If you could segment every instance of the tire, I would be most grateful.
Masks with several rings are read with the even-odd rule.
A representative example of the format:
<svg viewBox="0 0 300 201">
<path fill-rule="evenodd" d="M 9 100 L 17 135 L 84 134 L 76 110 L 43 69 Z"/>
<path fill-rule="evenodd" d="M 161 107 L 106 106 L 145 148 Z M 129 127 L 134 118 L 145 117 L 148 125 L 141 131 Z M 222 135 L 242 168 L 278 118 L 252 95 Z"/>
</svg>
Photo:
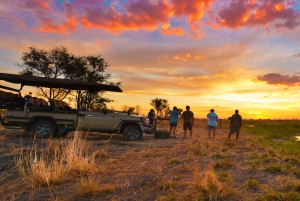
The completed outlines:
<svg viewBox="0 0 300 201">
<path fill-rule="evenodd" d="M 124 135 L 125 140 L 129 141 L 133 141 L 138 140 L 142 138 L 143 133 L 139 127 L 134 125 L 130 126 L 128 126 L 124 131 L 123 135 Z"/>
<path fill-rule="evenodd" d="M 48 121 L 44 120 L 40 121 L 39 121 L 35 123 L 34 123 L 31 129 L 32 133 L 37 137 L 42 138 L 46 138 L 52 136 L 56 136 L 57 134 L 57 130 L 54 124 Z"/>
</svg>

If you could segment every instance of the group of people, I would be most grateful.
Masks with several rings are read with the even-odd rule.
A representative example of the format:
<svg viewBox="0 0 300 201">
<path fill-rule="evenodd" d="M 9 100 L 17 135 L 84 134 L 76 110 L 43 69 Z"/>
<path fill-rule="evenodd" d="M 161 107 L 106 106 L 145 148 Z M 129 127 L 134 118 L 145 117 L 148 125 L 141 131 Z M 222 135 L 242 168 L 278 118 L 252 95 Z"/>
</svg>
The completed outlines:
<svg viewBox="0 0 300 201">
<path fill-rule="evenodd" d="M 170 131 L 171 137 L 176 138 L 178 138 L 176 134 L 176 130 L 179 118 L 180 114 L 184 121 L 183 122 L 184 138 L 186 138 L 187 132 L 187 130 L 189 130 L 190 138 L 192 138 L 193 133 L 194 115 L 192 111 L 190 110 L 190 106 L 187 105 L 185 111 L 181 114 L 178 110 L 176 106 L 174 106 L 172 111 L 170 113 Z M 230 130 L 228 135 L 228 139 L 230 139 L 231 135 L 235 133 L 236 133 L 236 140 L 238 140 L 242 123 L 242 116 L 240 115 L 238 110 L 235 110 L 235 114 L 233 114 L 230 118 Z M 208 118 L 207 125 L 208 137 L 210 140 L 211 136 L 211 131 L 212 133 L 212 137 L 214 140 L 216 133 L 217 123 L 218 119 L 218 115 L 216 114 L 214 109 L 211 109 L 209 113 L 207 115 L 207 120 Z M 148 117 L 150 121 L 150 124 L 153 124 L 155 117 L 155 113 L 153 109 L 152 108 L 148 114 Z"/>
</svg>

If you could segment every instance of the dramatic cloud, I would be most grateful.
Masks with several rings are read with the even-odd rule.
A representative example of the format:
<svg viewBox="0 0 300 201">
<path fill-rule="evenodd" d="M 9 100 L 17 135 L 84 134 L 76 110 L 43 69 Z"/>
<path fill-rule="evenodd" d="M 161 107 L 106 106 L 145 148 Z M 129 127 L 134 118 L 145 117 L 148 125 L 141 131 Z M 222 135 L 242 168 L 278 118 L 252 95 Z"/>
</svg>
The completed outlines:
<svg viewBox="0 0 300 201">
<path fill-rule="evenodd" d="M 198 39 L 200 39 L 204 34 L 204 32 L 200 30 L 200 19 L 204 17 L 205 13 L 210 10 L 210 4 L 216 0 L 172 0 L 171 2 L 172 10 L 172 14 L 173 12 L 176 17 L 186 16 L 188 17 L 188 21 L 190 24 L 190 29 L 192 33 L 193 38 Z"/>
<path fill-rule="evenodd" d="M 266 27 L 268 27 L 270 23 L 274 23 L 276 27 L 283 27 L 287 28 L 292 29 L 299 25 L 299 12 L 292 9 L 294 2 L 290 0 L 288 4 L 286 0 L 277 0 L 271 1 L 259 0 L 255 1 L 233 0 L 230 4 L 219 11 L 220 21 L 219 20 L 220 25 L 234 29 L 241 27 L 249 27 L 259 25 Z"/>
<path fill-rule="evenodd" d="M 160 1 L 154 4 L 149 1 L 139 0 L 137 1 L 129 1 L 125 6 L 127 12 L 123 14 L 116 11 L 114 7 L 105 8 L 104 6 L 95 7 L 92 3 L 89 7 L 84 7 L 84 15 L 80 18 L 83 25 L 88 28 L 102 28 L 108 31 L 136 30 L 139 28 L 151 29 L 155 29 L 158 24 L 168 22 L 169 20 L 170 6 L 164 1 Z"/>
<path fill-rule="evenodd" d="M 34 30 L 46 33 L 58 33 L 68 35 L 72 32 L 76 31 L 79 25 L 89 29 L 100 29 L 104 30 L 108 33 L 116 35 L 125 31 L 133 31 L 141 29 L 152 31 L 161 29 L 161 34 L 165 36 L 172 34 L 182 36 L 186 34 L 195 39 L 201 39 L 205 34 L 205 26 L 216 28 L 225 27 L 236 29 L 243 27 L 263 26 L 268 28 L 270 23 L 279 28 L 283 27 L 293 29 L 299 25 L 299 11 L 292 8 L 296 3 L 292 0 L 287 2 L 283 0 L 268 1 L 264 0 L 249 1 L 239 0 L 224 1 L 210 0 L 140 0 L 115 1 L 93 0 L 85 0 L 63 1 L 62 3 L 52 0 L 41 1 L 37 0 L 18 0 L 16 4 L 6 3 L 0 3 L 6 6 L 12 6 L 16 7 L 14 13 L 27 11 L 37 25 L 34 26 Z M 188 23 L 188 26 L 177 25 L 173 26 L 175 21 Z M 19 23 L 25 23 L 20 14 L 19 19 L 13 19 Z M 13 15 L 3 10 L 4 14 L 0 14 L 4 16 L 11 16 Z"/>
<path fill-rule="evenodd" d="M 295 76 L 283 75 L 276 73 L 270 73 L 265 75 L 259 76 L 258 76 L 256 80 L 253 81 L 260 82 L 265 82 L 270 85 L 279 85 L 292 86 L 296 86 L 300 85 L 300 76 Z"/>
<path fill-rule="evenodd" d="M 109 93 L 111 99 L 116 100 L 115 105 L 140 105 L 148 111 L 149 107 L 149 100 L 157 97 L 169 100 L 170 104 L 179 106 L 187 103 L 200 112 L 197 117 L 204 117 L 200 113 L 218 105 L 220 109 L 232 112 L 237 105 L 244 115 L 249 110 L 248 117 L 255 116 L 262 118 L 264 114 L 272 115 L 270 109 L 279 111 L 274 118 L 285 116 L 299 118 L 291 107 L 300 107 L 298 90 L 300 83 L 299 63 L 300 29 L 299 23 L 300 17 L 300 0 L 42 0 L 0 0 L 0 67 L 3 72 L 15 73 L 20 71 L 19 67 L 14 64 L 19 62 L 23 52 L 30 47 L 35 47 L 39 49 L 50 49 L 56 46 L 64 46 L 72 53 L 76 55 L 101 55 L 110 65 L 107 70 L 112 76 L 112 82 L 121 82 L 124 93 L 119 94 Z"/>
</svg>

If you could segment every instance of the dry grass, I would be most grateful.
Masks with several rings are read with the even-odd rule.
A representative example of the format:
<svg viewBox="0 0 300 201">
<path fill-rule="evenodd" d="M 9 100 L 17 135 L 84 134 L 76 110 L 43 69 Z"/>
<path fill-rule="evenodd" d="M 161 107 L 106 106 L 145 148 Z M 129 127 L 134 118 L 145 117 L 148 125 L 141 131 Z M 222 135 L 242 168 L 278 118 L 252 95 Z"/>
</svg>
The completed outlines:
<svg viewBox="0 0 300 201">
<path fill-rule="evenodd" d="M 228 129 L 218 129 L 216 139 L 208 139 L 204 121 L 200 121 L 197 128 L 193 139 L 169 139 L 159 140 L 150 135 L 145 135 L 141 141 L 131 142 L 124 142 L 122 138 L 115 137 L 102 139 L 93 134 L 82 136 L 77 132 L 68 139 L 22 139 L 21 147 L 12 137 L 8 137 L 1 141 L 3 147 L 7 147 L 15 157 L 14 163 L 19 175 L 13 170 L 0 173 L 0 200 L 39 200 L 41 196 L 43 200 L 71 200 L 78 201 L 101 200 L 105 201 L 120 200 L 164 200 L 168 201 L 215 200 L 235 201 L 244 200 L 297 200 L 299 196 L 300 186 L 298 181 L 300 164 L 297 155 L 291 155 L 273 147 L 273 143 L 267 144 L 261 136 L 250 134 L 242 133 L 238 142 L 234 140 L 227 140 Z M 183 136 L 182 130 L 178 129 L 179 138 Z M 0 150 L 3 155 L 7 154 L 4 148 Z M 3 193 L 9 190 L 11 194 L 7 195 Z M 166 123 L 162 128 L 169 128 Z M 226 121 L 221 124 L 226 127 Z M 19 179 L 16 185 L 15 179 Z"/>
<path fill-rule="evenodd" d="M 244 188 L 257 189 L 260 187 L 260 183 L 256 180 L 251 178 L 247 180 L 244 186 L 246 187 Z"/>
<path fill-rule="evenodd" d="M 22 177 L 27 181 L 32 182 L 35 186 L 40 184 L 49 186 L 53 184 L 60 184 L 65 180 L 68 169 L 67 169 L 63 158 L 61 158 L 60 154 L 56 152 L 50 155 L 48 152 L 38 152 L 38 150 L 34 150 L 26 154 L 22 154 L 15 157 L 15 161 L 17 169 Z"/>
<path fill-rule="evenodd" d="M 90 175 L 86 177 L 88 178 L 82 177 L 81 177 L 79 185 L 76 188 L 77 193 L 75 197 L 92 197 L 105 196 L 106 194 L 110 194 L 115 192 L 115 186 L 111 184 L 107 184 L 99 185 L 99 180 L 93 176 L 91 175 Z"/>
<path fill-rule="evenodd" d="M 58 141 L 50 138 L 46 140 L 46 148 L 40 148 L 35 144 L 32 145 L 31 149 L 26 150 L 25 152 L 21 152 L 20 155 L 15 156 L 15 161 L 16 167 L 20 174 L 24 179 L 24 180 L 29 181 L 35 185 L 40 185 L 38 184 L 46 185 L 49 187 L 53 184 L 60 184 L 64 183 L 70 173 L 77 174 L 85 174 L 90 173 L 94 174 L 98 172 L 98 166 L 95 162 L 95 154 L 91 152 L 89 144 L 75 138 L 67 143 L 63 140 L 64 141 Z"/>
<path fill-rule="evenodd" d="M 212 170 L 207 170 L 203 172 L 200 172 L 196 170 L 194 173 L 194 181 L 190 183 L 187 195 L 183 195 L 182 198 L 184 200 L 206 200 L 213 201 L 222 200 L 234 193 L 233 192 L 233 190 L 227 183 L 219 181 L 219 176 Z"/>
</svg>

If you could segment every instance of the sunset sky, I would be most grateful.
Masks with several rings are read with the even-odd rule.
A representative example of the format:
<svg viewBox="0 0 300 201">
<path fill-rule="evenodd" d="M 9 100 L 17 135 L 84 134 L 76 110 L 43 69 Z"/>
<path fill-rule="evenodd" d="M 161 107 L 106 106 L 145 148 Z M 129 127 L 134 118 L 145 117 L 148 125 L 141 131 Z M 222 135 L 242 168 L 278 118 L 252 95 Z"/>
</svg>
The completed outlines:
<svg viewBox="0 0 300 201">
<path fill-rule="evenodd" d="M 17 73 L 22 70 L 15 64 L 21 61 L 22 53 L 30 47 L 48 50 L 58 46 L 63 46 L 76 55 L 101 55 L 110 65 L 107 71 L 112 73 L 114 82 L 121 81 L 122 93 L 106 93 L 107 97 L 116 101 L 108 106 L 119 110 L 124 105 L 132 106 L 140 105 L 145 115 L 150 109 L 150 101 L 155 98 L 167 99 L 172 107 L 184 108 L 189 105 L 197 118 L 205 118 L 210 109 L 214 108 L 220 118 L 227 118 L 233 114 L 235 109 L 239 109 L 243 118 L 300 118 L 300 36 L 300 0 L 0 0 L 0 68 L 2 73 Z M 32 89 L 24 88 L 24 93 L 28 90 Z"/>
</svg>

